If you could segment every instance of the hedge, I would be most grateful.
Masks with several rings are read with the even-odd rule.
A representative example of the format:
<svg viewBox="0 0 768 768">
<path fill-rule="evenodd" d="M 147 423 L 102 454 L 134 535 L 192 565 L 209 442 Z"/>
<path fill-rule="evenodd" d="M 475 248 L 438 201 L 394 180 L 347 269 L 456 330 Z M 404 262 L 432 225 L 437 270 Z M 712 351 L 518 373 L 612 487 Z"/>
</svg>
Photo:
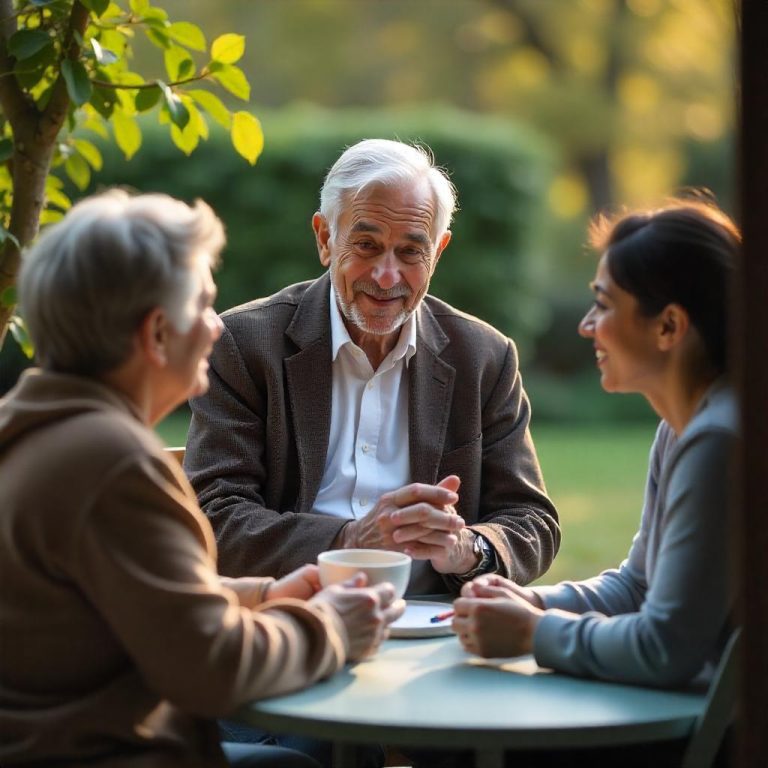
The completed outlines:
<svg viewBox="0 0 768 768">
<path fill-rule="evenodd" d="M 129 164 L 114 155 L 105 160 L 105 170 L 94 178 L 98 185 L 127 184 L 143 191 L 163 191 L 187 200 L 202 196 L 219 214 L 227 226 L 228 244 L 218 279 L 220 308 L 229 307 L 275 291 L 288 284 L 321 274 L 310 221 L 319 204 L 319 190 L 326 172 L 345 147 L 367 136 L 422 141 L 432 148 L 439 163 L 448 170 L 459 192 L 460 208 L 453 226 L 453 240 L 442 258 L 432 285 L 433 293 L 462 309 L 480 316 L 509 333 L 528 339 L 535 323 L 529 315 L 529 262 L 536 248 L 535 228 L 541 219 L 549 166 L 547 152 L 539 140 L 512 123 L 445 109 L 395 112 L 328 111 L 305 107 L 277 113 L 258 113 L 263 122 L 266 140 L 264 153 L 252 169 L 227 146 L 228 138 L 218 133 L 187 159 L 177 153 L 163 133 L 148 130 L 144 147 Z"/>
<path fill-rule="evenodd" d="M 223 309 L 273 292 L 290 283 L 322 274 L 310 222 L 319 204 L 319 190 L 326 172 L 345 147 L 363 138 L 379 137 L 426 143 L 458 188 L 460 209 L 453 222 L 453 240 L 442 257 L 430 291 L 459 308 L 483 318 L 515 338 L 523 350 L 528 349 L 543 314 L 531 286 L 531 263 L 536 257 L 551 164 L 548 148 L 540 138 L 509 121 L 443 108 L 391 111 L 328 111 L 306 106 L 278 112 L 257 111 L 265 132 L 265 150 L 254 167 L 249 166 L 232 151 L 227 134 L 216 131 L 188 158 L 171 145 L 165 128 L 145 123 L 143 148 L 127 163 L 113 145 L 102 146 L 105 168 L 94 176 L 89 192 L 118 183 L 144 192 L 161 191 L 188 201 L 203 197 L 226 223 L 228 242 L 216 281 L 220 290 L 216 308 Z M 70 188 L 73 198 L 84 194 Z"/>
</svg>

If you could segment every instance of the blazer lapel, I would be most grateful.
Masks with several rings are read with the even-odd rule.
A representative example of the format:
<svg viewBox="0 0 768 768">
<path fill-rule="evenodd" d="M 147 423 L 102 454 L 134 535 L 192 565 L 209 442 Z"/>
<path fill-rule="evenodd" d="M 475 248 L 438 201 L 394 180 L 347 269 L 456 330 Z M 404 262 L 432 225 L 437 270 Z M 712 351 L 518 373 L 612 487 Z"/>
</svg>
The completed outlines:
<svg viewBox="0 0 768 768">
<path fill-rule="evenodd" d="M 417 334 L 416 351 L 409 363 L 409 438 L 411 481 L 433 484 L 438 481 L 437 474 L 443 450 L 451 403 L 456 371 L 453 367 L 440 359 L 439 355 L 449 341 L 426 304 L 422 302 L 417 314 Z"/>
<path fill-rule="evenodd" d="M 285 360 L 287 391 L 298 455 L 300 484 L 296 505 L 297 512 L 309 512 L 318 492 L 324 469 L 329 439 L 332 395 L 331 350 L 330 342 L 329 309 L 330 286 L 327 272 L 307 289 L 286 332 L 299 348 L 298 352 Z"/>
</svg>

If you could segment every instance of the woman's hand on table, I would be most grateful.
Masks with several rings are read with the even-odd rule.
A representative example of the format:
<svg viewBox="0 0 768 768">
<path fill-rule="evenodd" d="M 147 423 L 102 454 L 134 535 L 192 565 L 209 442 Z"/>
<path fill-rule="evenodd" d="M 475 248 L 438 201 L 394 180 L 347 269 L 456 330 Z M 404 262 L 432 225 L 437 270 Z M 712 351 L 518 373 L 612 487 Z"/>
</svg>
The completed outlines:
<svg viewBox="0 0 768 768">
<path fill-rule="evenodd" d="M 485 575 L 463 586 L 461 596 L 454 603 L 455 613 L 452 626 L 465 650 L 480 656 L 488 658 L 515 656 L 531 653 L 533 649 L 533 637 L 539 621 L 544 612 L 538 597 L 533 590 L 523 588 L 498 575 Z"/>
<path fill-rule="evenodd" d="M 519 586 L 510 580 L 497 574 L 482 574 L 472 581 L 464 584 L 461 591 L 461 597 L 475 597 L 482 598 L 501 597 L 520 598 L 535 607 L 543 610 L 544 606 L 540 598 L 534 589 Z"/>
<path fill-rule="evenodd" d="M 265 599 L 295 598 L 296 599 L 307 600 L 317 593 L 321 588 L 319 577 L 319 571 L 317 565 L 305 565 L 271 584 L 267 591 Z"/>
<path fill-rule="evenodd" d="M 358 660 L 375 653 L 381 643 L 388 635 L 388 626 L 403 614 L 405 607 L 405 600 L 396 599 L 393 586 L 387 582 L 366 588 L 366 575 L 361 573 L 341 585 L 334 585 L 322 590 L 312 598 L 311 602 L 322 602 L 329 605 L 335 609 L 346 629 L 349 643 L 349 660 Z"/>
</svg>

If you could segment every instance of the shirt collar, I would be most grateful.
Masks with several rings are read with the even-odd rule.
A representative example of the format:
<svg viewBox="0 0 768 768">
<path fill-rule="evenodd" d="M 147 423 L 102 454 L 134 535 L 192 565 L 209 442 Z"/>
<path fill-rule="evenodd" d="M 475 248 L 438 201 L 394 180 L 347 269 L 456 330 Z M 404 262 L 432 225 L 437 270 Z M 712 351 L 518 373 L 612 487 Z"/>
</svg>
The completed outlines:
<svg viewBox="0 0 768 768">
<path fill-rule="evenodd" d="M 349 334 L 336 298 L 336 293 L 332 280 L 330 286 L 330 316 L 332 361 L 335 361 L 341 348 L 348 344 L 355 345 Z M 415 313 L 413 311 L 402 326 L 397 342 L 391 353 L 393 362 L 403 358 L 407 366 L 416 349 L 416 322 Z"/>
</svg>

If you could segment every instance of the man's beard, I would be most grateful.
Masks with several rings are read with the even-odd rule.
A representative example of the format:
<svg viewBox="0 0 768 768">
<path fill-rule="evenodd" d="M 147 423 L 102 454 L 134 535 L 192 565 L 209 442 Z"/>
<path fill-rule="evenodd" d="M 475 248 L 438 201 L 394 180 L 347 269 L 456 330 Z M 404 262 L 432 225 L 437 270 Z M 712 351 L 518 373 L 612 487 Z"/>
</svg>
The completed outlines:
<svg viewBox="0 0 768 768">
<path fill-rule="evenodd" d="M 415 307 L 408 309 L 403 308 L 398 314 L 388 320 L 388 324 L 385 328 L 379 323 L 372 323 L 366 315 L 361 310 L 354 299 L 350 303 L 340 292 L 337 286 L 335 262 L 331 262 L 331 278 L 338 305 L 345 319 L 363 332 L 375 335 L 387 335 L 398 329 L 406 322 L 413 312 Z M 352 284 L 353 297 L 360 293 L 365 293 L 377 299 L 382 300 L 402 297 L 409 298 L 413 293 L 406 283 L 400 283 L 389 289 L 382 289 L 373 282 L 366 280 L 358 280 Z M 374 319 L 382 320 L 374 316 Z"/>
</svg>

